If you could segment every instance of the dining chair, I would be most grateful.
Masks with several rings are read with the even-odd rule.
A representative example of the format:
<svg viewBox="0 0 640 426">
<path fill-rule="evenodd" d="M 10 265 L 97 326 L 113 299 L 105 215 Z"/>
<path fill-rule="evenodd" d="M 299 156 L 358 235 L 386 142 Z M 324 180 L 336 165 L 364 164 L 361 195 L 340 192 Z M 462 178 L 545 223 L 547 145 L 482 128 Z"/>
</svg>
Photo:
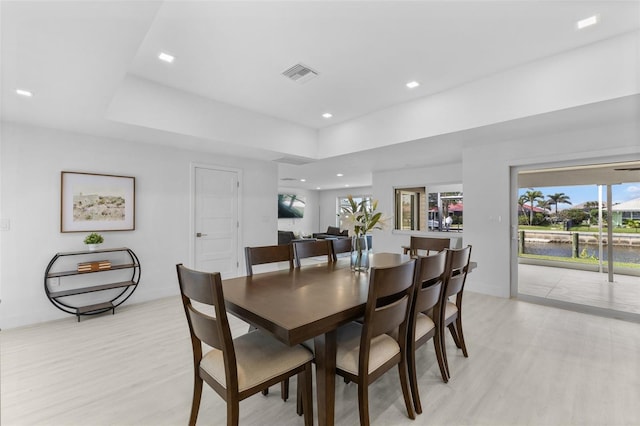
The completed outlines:
<svg viewBox="0 0 640 426">
<path fill-rule="evenodd" d="M 407 251 L 412 256 L 417 256 L 424 252 L 427 256 L 434 252 L 440 252 L 450 247 L 450 238 L 439 238 L 425 237 L 411 236 L 409 248 L 405 248 L 404 253 L 407 254 Z"/>
<path fill-rule="evenodd" d="M 285 262 L 289 262 L 289 269 L 294 269 L 293 247 L 290 243 L 285 245 L 277 245 L 250 247 L 245 247 L 245 257 L 247 276 L 253 276 L 253 266 L 272 263 Z M 289 382 L 287 378 L 281 385 L 281 396 L 284 401 L 287 401 L 289 396 Z M 248 331 L 252 332 L 256 330 L 256 326 L 250 325 Z M 268 387 L 262 391 L 263 395 L 268 395 Z"/>
<path fill-rule="evenodd" d="M 338 254 L 346 253 L 350 253 L 352 248 L 352 242 L 351 238 L 343 238 L 339 239 L 335 239 L 331 240 L 332 248 L 332 255 L 333 261 L 337 261 L 338 257 Z"/>
<path fill-rule="evenodd" d="M 312 384 L 312 354 L 301 346 L 290 347 L 258 330 L 232 339 L 224 300 L 220 273 L 210 273 L 195 271 L 178 264 L 176 266 L 182 301 L 190 332 L 193 356 L 194 378 L 193 396 L 189 424 L 195 426 L 201 400 L 203 380 L 227 402 L 227 425 L 238 425 L 240 401 L 294 375 L 298 376 L 298 386 L 302 388 L 305 425 L 313 425 Z M 192 301 L 214 307 L 215 318 L 194 305 Z M 202 343 L 213 347 L 208 352 L 203 353 Z"/>
<path fill-rule="evenodd" d="M 433 339 L 436 356 L 443 381 L 447 382 L 448 378 L 444 363 L 441 333 L 439 333 L 435 322 L 428 314 L 430 313 L 437 318 L 441 318 L 441 301 L 443 294 L 446 263 L 446 252 L 441 252 L 435 255 L 416 258 L 415 281 L 407 335 L 407 355 L 410 386 L 415 410 L 418 414 L 422 413 L 422 409 L 419 394 L 416 369 L 416 350 L 431 339 Z"/>
<path fill-rule="evenodd" d="M 331 240 L 322 240 L 293 242 L 294 261 L 296 267 L 301 267 L 301 259 L 313 257 L 326 256 L 328 262 L 332 261 L 333 259 L 332 255 Z"/>
<path fill-rule="evenodd" d="M 276 245 L 252 247 L 245 247 L 245 258 L 247 275 L 249 276 L 253 275 L 253 266 L 272 263 L 283 262 L 288 262 L 290 270 L 294 268 L 294 261 L 293 252 L 291 244 L 287 244 L 285 245 Z"/>
<path fill-rule="evenodd" d="M 406 358 L 406 343 L 408 319 L 413 291 L 415 259 L 397 266 L 382 268 L 373 267 L 370 271 L 368 295 L 363 323 L 351 322 L 337 329 L 336 373 L 352 382 L 357 382 L 360 425 L 369 425 L 368 386 L 394 366 L 398 366 L 400 382 L 409 419 L 415 419 L 408 383 L 408 374 Z M 387 333 L 395 329 L 399 330 L 395 339 Z"/>
<path fill-rule="evenodd" d="M 464 287 L 469 270 L 471 250 L 471 245 L 460 249 L 446 249 L 446 263 L 443 295 L 441 307 L 441 316 L 442 320 L 439 328 L 442 336 L 442 353 L 447 377 L 451 376 L 448 364 L 444 336 L 444 328 L 448 328 L 457 347 L 462 350 L 464 357 L 468 357 L 468 351 L 465 343 L 462 326 L 462 303 Z M 448 300 L 455 295 L 455 302 Z"/>
</svg>

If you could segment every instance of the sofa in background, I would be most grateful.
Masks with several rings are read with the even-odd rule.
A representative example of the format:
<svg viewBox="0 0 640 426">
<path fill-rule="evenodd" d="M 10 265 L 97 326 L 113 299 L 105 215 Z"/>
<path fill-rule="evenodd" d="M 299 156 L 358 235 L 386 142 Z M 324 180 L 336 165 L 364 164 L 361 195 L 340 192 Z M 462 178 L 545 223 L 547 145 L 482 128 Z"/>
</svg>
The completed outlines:
<svg viewBox="0 0 640 426">
<path fill-rule="evenodd" d="M 295 241 L 313 241 L 317 239 L 338 238 L 349 238 L 348 234 L 348 230 L 341 231 L 336 227 L 328 227 L 327 232 L 325 233 L 314 233 L 311 238 L 300 239 L 296 238 L 295 234 L 291 231 L 278 231 L 278 245 L 289 244 Z M 368 248 L 372 250 L 372 235 L 368 234 L 367 237 Z"/>
<path fill-rule="evenodd" d="M 293 231 L 284 231 L 278 230 L 278 245 L 289 244 L 293 242 L 300 242 L 315 241 L 315 238 L 307 238 L 296 236 Z"/>
<path fill-rule="evenodd" d="M 312 234 L 313 238 L 321 239 L 332 238 L 347 238 L 348 236 L 348 230 L 341 231 L 338 227 L 329 226 L 326 232 L 324 233 L 316 233 Z"/>
<path fill-rule="evenodd" d="M 290 244 L 295 238 L 294 232 L 290 231 L 282 231 L 278 230 L 278 245 Z"/>
</svg>

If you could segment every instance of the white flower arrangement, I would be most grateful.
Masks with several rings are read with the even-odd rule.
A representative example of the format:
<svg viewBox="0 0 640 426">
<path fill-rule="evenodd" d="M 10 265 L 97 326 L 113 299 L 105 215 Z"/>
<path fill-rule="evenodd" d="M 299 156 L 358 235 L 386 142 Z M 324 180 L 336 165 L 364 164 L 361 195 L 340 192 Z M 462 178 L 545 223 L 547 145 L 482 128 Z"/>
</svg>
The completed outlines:
<svg viewBox="0 0 640 426">
<path fill-rule="evenodd" d="M 342 227 L 349 230 L 352 236 L 360 237 L 365 235 L 370 231 L 374 229 L 384 229 L 386 226 L 387 218 L 385 218 L 381 212 L 377 212 L 377 200 L 373 201 L 370 207 L 366 199 L 357 204 L 350 194 L 347 198 L 349 202 L 349 206 L 342 207 L 342 212 L 338 215 L 342 220 Z"/>
</svg>

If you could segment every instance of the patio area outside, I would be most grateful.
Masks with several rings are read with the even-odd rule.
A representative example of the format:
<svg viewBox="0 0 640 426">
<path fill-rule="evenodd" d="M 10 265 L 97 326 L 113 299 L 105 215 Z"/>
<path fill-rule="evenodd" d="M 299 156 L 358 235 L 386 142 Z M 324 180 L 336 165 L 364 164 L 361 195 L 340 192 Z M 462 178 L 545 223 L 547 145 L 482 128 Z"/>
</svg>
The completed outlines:
<svg viewBox="0 0 640 426">
<path fill-rule="evenodd" d="M 522 300 L 545 304 L 582 312 L 591 313 L 598 315 L 640 322 L 640 276 L 614 274 L 614 283 L 609 283 L 607 273 L 594 272 L 564 268 L 526 264 L 518 264 L 518 298 Z"/>
</svg>

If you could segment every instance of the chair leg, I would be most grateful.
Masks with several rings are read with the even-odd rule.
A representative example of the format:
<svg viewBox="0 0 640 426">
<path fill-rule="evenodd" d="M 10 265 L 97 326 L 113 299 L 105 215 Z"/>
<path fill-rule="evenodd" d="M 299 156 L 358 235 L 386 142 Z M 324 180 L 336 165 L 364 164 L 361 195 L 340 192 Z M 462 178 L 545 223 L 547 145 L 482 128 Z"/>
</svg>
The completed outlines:
<svg viewBox="0 0 640 426">
<path fill-rule="evenodd" d="M 304 393 L 303 406 L 305 426 L 313 426 L 313 402 L 312 379 L 312 367 L 310 362 L 305 367 L 302 384 L 304 387 L 303 395 Z"/>
<path fill-rule="evenodd" d="M 413 400 L 414 407 L 417 414 L 421 414 L 422 410 L 417 381 L 416 367 L 415 352 L 415 344 L 410 343 L 407 348 L 407 352 L 409 380 L 410 388 Z"/>
<path fill-rule="evenodd" d="M 447 357 L 446 346 L 445 333 L 445 329 L 444 325 L 439 325 L 439 334 L 440 346 L 443 364 L 447 379 L 446 383 L 451 376 L 449 370 Z"/>
<path fill-rule="evenodd" d="M 408 417 L 413 420 L 415 419 L 415 413 L 413 409 L 413 405 L 411 399 L 408 383 L 408 376 L 406 358 L 404 353 L 399 364 L 398 363 L 398 367 L 400 378 L 401 386 L 407 411 Z"/>
<path fill-rule="evenodd" d="M 194 384 L 192 404 L 189 422 L 189 426 L 195 426 L 198 415 L 202 392 L 203 382 L 202 378 L 196 373 L 194 379 Z"/>
<path fill-rule="evenodd" d="M 281 394 L 282 400 L 286 402 L 289 396 L 289 381 L 290 380 L 286 379 L 281 382 Z M 269 394 L 269 389 L 265 388 L 262 392 L 263 395 L 266 396 Z"/>
<path fill-rule="evenodd" d="M 358 398 L 359 408 L 360 426 L 370 426 L 368 403 L 368 383 L 358 383 Z"/>
<path fill-rule="evenodd" d="M 459 337 L 454 323 L 453 322 L 448 325 L 448 328 L 454 341 L 454 342 L 458 348 L 461 348 L 461 345 Z"/>
<path fill-rule="evenodd" d="M 460 344 L 460 348 L 462 349 L 464 357 L 468 357 L 468 354 L 463 334 L 462 323 L 461 317 L 459 314 L 456 320 L 456 322 L 457 333 L 459 340 Z"/>
<path fill-rule="evenodd" d="M 300 380 L 298 377 L 298 382 L 296 394 L 296 411 L 299 416 L 302 416 L 304 413 L 303 403 L 303 399 L 302 384 L 301 385 Z"/>
<path fill-rule="evenodd" d="M 443 382 L 447 384 L 449 377 L 447 369 L 445 365 L 445 360 L 443 357 L 443 353 L 442 340 L 439 333 L 436 333 L 433 340 L 434 342 L 434 348 L 436 355 Z"/>
<path fill-rule="evenodd" d="M 239 422 L 239 401 L 237 395 L 236 395 L 228 400 L 227 401 L 227 426 L 238 426 Z"/>
<path fill-rule="evenodd" d="M 253 325 L 250 324 L 249 327 L 248 332 L 252 332 L 258 329 Z M 262 395 L 266 396 L 269 394 L 269 390 L 270 389 L 266 388 L 262 390 Z M 283 396 L 284 398 L 284 394 L 283 392 Z"/>
<path fill-rule="evenodd" d="M 281 382 L 281 394 L 282 400 L 286 402 L 288 400 L 289 396 L 289 379 L 287 378 Z"/>
</svg>

